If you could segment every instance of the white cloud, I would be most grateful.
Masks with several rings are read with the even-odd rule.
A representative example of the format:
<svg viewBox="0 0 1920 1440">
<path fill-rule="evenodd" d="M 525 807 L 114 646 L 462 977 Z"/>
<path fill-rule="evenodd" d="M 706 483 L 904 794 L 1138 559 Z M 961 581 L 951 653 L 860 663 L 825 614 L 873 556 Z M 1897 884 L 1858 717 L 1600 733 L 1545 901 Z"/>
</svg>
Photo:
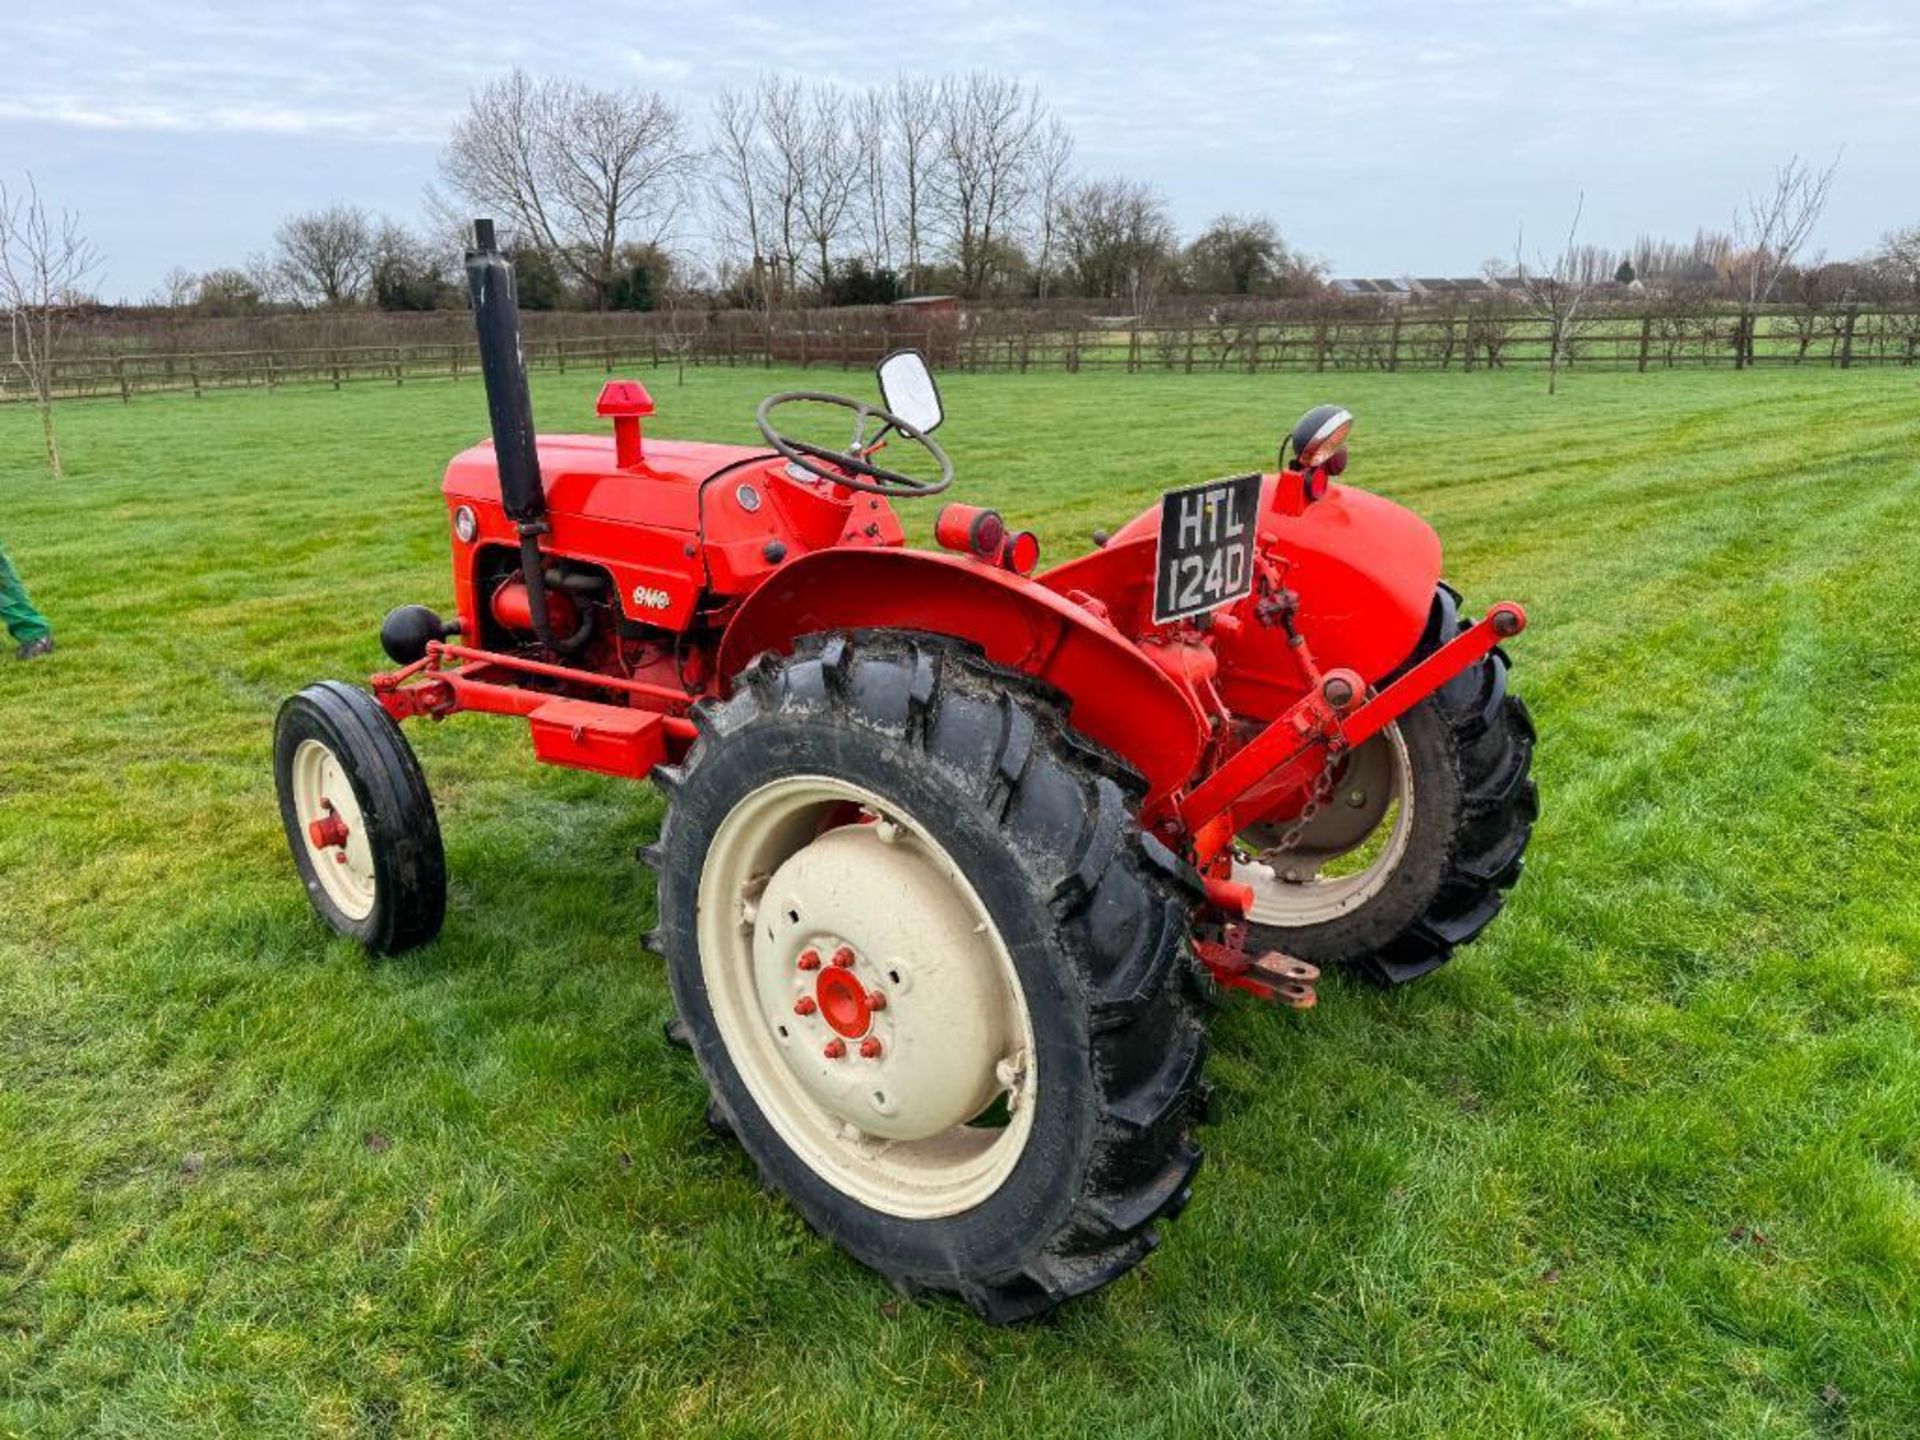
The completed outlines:
<svg viewBox="0 0 1920 1440">
<path fill-rule="evenodd" d="M 1355 268 L 1466 266 L 1505 243 L 1516 217 L 1557 215 L 1585 187 L 1594 233 L 1609 224 L 1685 231 L 1716 220 L 1784 155 L 1848 149 L 1829 243 L 1842 250 L 1914 215 L 1868 213 L 1901 199 L 1920 140 L 1920 12 L 1878 0 L 1237 0 L 1133 6 L 1089 0 L 883 4 L 878 0 L 686 0 L 640 9 L 607 8 L 603 0 L 385 0 L 124 0 L 88 8 L 67 0 L 0 0 L 0 51 L 13 61 L 0 103 L 0 170 L 69 153 L 104 177 L 123 151 L 174 181 L 143 199 L 155 224 L 170 204 L 197 208 L 179 221 L 263 234 L 302 175 L 267 184 L 229 158 L 255 145 L 326 147 L 326 186 L 361 186 L 390 206 L 431 178 L 432 153 L 472 89 L 511 65 L 663 90 L 700 118 L 716 90 L 770 68 L 857 83 L 906 71 L 1008 70 L 1038 84 L 1075 128 L 1088 169 L 1134 173 L 1159 185 L 1189 225 L 1222 208 L 1270 208 L 1311 247 Z M 1345 177 L 1347 203 L 1326 204 L 1328 176 Z"/>
</svg>

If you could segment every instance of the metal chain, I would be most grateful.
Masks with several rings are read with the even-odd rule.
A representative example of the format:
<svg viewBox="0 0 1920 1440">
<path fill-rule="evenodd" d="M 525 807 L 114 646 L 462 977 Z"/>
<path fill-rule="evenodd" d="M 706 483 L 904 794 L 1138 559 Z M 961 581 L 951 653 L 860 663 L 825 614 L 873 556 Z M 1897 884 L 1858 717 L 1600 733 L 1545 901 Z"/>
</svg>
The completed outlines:
<svg viewBox="0 0 1920 1440">
<path fill-rule="evenodd" d="M 1260 851 L 1258 857 L 1262 863 L 1270 864 L 1273 858 L 1287 853 L 1298 845 L 1307 827 L 1326 805 L 1334 786 L 1336 772 L 1345 753 L 1344 749 L 1329 746 L 1326 760 L 1310 790 L 1306 801 L 1296 819 L 1283 831 L 1275 844 Z"/>
</svg>

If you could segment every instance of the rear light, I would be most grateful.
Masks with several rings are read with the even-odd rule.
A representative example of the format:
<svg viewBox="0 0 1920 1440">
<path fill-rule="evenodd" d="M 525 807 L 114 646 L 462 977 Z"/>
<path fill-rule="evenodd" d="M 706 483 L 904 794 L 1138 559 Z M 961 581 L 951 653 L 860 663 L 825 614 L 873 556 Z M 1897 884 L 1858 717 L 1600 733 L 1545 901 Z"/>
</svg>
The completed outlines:
<svg viewBox="0 0 1920 1440">
<path fill-rule="evenodd" d="M 1288 440 L 1295 464 L 1305 470 L 1313 470 L 1325 465 L 1335 452 L 1343 447 L 1354 423 L 1351 413 L 1335 405 L 1322 405 L 1308 412 L 1296 425 Z"/>
<path fill-rule="evenodd" d="M 1273 494 L 1273 507 L 1278 514 L 1289 516 L 1300 516 L 1313 504 L 1325 498 L 1331 487 L 1329 468 L 1317 467 L 1307 471 L 1290 465 L 1276 476 Z"/>
<path fill-rule="evenodd" d="M 951 502 L 942 508 L 935 520 L 935 539 L 943 548 L 993 561 L 999 561 L 1007 543 L 1007 533 L 1004 521 L 997 511 Z"/>
<path fill-rule="evenodd" d="M 1282 449 L 1283 472 L 1278 497 L 1281 513 L 1295 515 L 1302 513 L 1305 507 L 1326 497 L 1332 480 L 1343 473 L 1349 460 L 1346 441 L 1354 423 L 1351 413 L 1337 406 L 1323 405 L 1307 413 L 1296 425 Z"/>
<path fill-rule="evenodd" d="M 1022 576 L 1030 575 L 1036 567 L 1040 554 L 1040 543 L 1036 535 L 1031 531 L 1016 533 L 1007 539 L 1001 557 L 1002 565 Z"/>
</svg>

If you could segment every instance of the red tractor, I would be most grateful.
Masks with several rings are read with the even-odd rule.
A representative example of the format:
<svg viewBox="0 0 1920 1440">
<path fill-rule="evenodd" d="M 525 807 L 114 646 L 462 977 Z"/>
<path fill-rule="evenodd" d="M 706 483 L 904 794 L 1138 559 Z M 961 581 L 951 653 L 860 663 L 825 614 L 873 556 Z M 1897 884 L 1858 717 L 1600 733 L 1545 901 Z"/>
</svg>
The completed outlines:
<svg viewBox="0 0 1920 1440">
<path fill-rule="evenodd" d="M 939 392 L 921 356 L 898 351 L 877 367 L 883 405 L 813 391 L 770 396 L 757 411 L 764 447 L 644 438 L 652 403 L 639 383 L 611 381 L 599 397 L 612 436 L 534 435 L 511 270 L 481 221 L 467 262 L 494 435 L 446 470 L 456 618 L 403 606 L 381 628 L 394 668 L 363 689 L 323 681 L 286 702 L 276 723 L 275 764 L 285 829 L 312 902 L 332 928 L 384 953 L 431 940 L 444 915 L 445 865 L 435 808 L 399 722 L 476 711 L 524 716 L 541 760 L 657 783 L 670 802 L 659 838 L 641 854 L 657 876 L 658 925 L 645 944 L 664 957 L 677 1012 L 668 1036 L 690 1046 L 711 1091 L 709 1113 L 816 1230 L 904 1288 L 956 1292 L 992 1321 L 1020 1319 L 1107 1283 L 1143 1258 L 1191 1192 L 1204 1099 L 1205 1001 L 1226 986 L 1304 1009 L 1329 962 L 1392 985 L 1426 974 L 1489 924 L 1518 875 L 1536 811 L 1530 722 L 1497 644 L 1525 627 L 1516 604 L 1464 619 L 1431 528 L 1400 506 L 1340 483 L 1351 416 L 1322 406 L 1293 429 L 1276 470 L 1179 487 L 1081 557 L 1039 572 L 1037 542 L 990 510 L 949 503 L 936 518 L 937 552 L 907 549 L 892 505 L 949 487 Z M 853 430 L 844 446 L 798 438 L 786 420 L 799 406 L 840 406 Z M 922 476 L 878 463 L 886 442 L 920 449 Z"/>
</svg>

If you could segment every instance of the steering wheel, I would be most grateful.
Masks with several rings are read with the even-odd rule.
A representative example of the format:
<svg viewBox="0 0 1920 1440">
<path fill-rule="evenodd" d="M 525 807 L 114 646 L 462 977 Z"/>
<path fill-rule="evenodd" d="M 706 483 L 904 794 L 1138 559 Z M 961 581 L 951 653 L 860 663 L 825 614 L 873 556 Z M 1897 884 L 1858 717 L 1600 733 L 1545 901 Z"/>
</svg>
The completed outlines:
<svg viewBox="0 0 1920 1440">
<path fill-rule="evenodd" d="M 877 406 L 848 397 L 822 392 L 783 392 L 768 396 L 759 406 L 755 417 L 767 444 L 791 462 L 815 476 L 856 491 L 900 498 L 924 498 L 944 492 L 954 480 L 952 462 L 936 441 L 901 418 Z M 771 414 L 777 407 L 792 403 L 815 403 L 833 405 L 855 412 L 856 424 L 852 440 L 846 452 L 783 435 L 772 425 Z M 938 464 L 941 472 L 938 480 L 925 480 L 876 465 L 866 458 L 890 430 L 925 449 Z M 876 420 L 881 424 L 870 442 L 866 437 L 868 424 Z"/>
</svg>

